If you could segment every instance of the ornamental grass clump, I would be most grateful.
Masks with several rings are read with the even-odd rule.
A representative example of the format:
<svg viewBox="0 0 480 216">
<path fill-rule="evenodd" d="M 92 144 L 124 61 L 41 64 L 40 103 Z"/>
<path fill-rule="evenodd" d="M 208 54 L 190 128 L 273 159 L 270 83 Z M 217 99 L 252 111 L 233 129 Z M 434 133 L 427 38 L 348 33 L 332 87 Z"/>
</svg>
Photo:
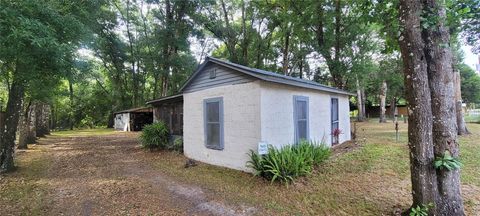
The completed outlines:
<svg viewBox="0 0 480 216">
<path fill-rule="evenodd" d="M 315 167 L 330 157 L 330 149 L 324 145 L 316 142 L 308 141 L 302 141 L 295 145 L 287 145 L 278 149 L 270 145 L 266 155 L 260 155 L 252 150 L 251 150 L 249 154 L 251 160 L 247 162 L 247 166 L 255 170 L 254 175 L 262 177 L 272 182 L 279 181 L 277 182 L 289 183 L 298 177 L 310 175 Z"/>
<path fill-rule="evenodd" d="M 157 122 L 152 124 L 147 125 L 143 128 L 142 133 L 140 136 L 140 140 L 142 147 L 152 150 L 155 149 L 167 149 L 169 146 L 168 137 L 169 139 L 169 132 L 168 128 L 165 123 L 161 122 Z"/>
</svg>

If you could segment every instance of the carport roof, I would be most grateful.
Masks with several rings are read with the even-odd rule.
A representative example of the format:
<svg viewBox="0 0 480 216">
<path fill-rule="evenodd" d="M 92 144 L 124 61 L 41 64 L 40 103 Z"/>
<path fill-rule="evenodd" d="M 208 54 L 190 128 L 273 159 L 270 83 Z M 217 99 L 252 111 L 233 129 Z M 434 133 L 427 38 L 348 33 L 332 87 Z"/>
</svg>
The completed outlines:
<svg viewBox="0 0 480 216">
<path fill-rule="evenodd" d="M 140 108 L 135 108 L 119 111 L 115 112 L 114 114 L 128 113 L 132 113 L 147 112 L 153 112 L 152 108 L 150 107 L 138 107 Z"/>
<path fill-rule="evenodd" d="M 173 95 L 160 98 L 156 99 L 146 102 L 146 104 L 166 103 L 172 102 L 183 101 L 183 95 L 181 94 L 175 94 L 177 95 Z"/>
</svg>

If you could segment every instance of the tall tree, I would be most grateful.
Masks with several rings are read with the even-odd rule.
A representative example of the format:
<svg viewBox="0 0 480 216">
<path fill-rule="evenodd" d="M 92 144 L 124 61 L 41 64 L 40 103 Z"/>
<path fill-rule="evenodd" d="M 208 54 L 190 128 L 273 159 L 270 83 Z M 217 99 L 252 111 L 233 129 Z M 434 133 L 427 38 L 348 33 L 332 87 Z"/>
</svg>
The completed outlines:
<svg viewBox="0 0 480 216">
<path fill-rule="evenodd" d="M 24 104 L 24 109 L 23 107 L 19 122 L 19 134 L 18 149 L 27 149 L 28 145 L 26 144 L 31 144 L 36 142 L 36 107 L 36 103 L 30 100 Z"/>
<path fill-rule="evenodd" d="M 387 89 L 387 87 L 388 89 L 386 80 L 383 80 L 380 89 L 380 95 L 379 93 L 380 101 L 380 117 L 379 122 L 381 123 L 385 123 L 387 122 L 386 117 L 386 105 Z"/>
<path fill-rule="evenodd" d="M 444 6 L 433 0 L 405 0 L 400 2 L 400 20 L 402 31 L 399 40 L 404 65 L 405 83 L 407 90 L 407 98 L 409 105 L 409 135 L 410 161 L 412 185 L 413 206 L 433 204 L 430 215 L 464 215 L 463 203 L 460 191 L 460 175 L 459 170 L 435 169 L 433 164 L 436 157 L 442 157 L 448 154 L 458 158 L 459 152 L 456 130 L 455 104 L 453 100 L 454 94 L 452 62 L 451 50 L 448 45 L 450 39 L 448 30 L 445 25 L 446 11 Z"/>
<path fill-rule="evenodd" d="M 5 62 L 13 69 L 5 72 L 10 74 L 12 81 L 9 92 L 6 113 L 5 129 L 0 138 L 0 172 L 7 172 L 14 169 L 14 154 L 15 137 L 22 103 L 26 89 L 31 89 L 31 85 L 35 85 L 35 81 L 53 79 L 63 75 L 64 70 L 68 64 L 68 59 L 78 46 L 80 40 L 84 34 L 83 18 L 78 18 L 88 14 L 89 9 L 96 7 L 96 2 L 90 1 L 71 3 L 53 0 L 44 2 L 40 2 L 32 0 L 20 1 L 5 0 L 0 2 L 0 33 L 0 61 Z"/>
</svg>

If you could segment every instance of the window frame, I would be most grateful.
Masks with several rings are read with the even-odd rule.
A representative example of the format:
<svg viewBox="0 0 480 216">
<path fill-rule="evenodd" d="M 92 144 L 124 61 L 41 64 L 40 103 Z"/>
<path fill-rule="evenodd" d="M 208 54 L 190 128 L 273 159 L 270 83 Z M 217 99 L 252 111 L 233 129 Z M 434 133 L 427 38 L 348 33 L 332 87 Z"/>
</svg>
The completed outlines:
<svg viewBox="0 0 480 216">
<path fill-rule="evenodd" d="M 217 150 L 223 150 L 224 148 L 224 118 L 223 101 L 223 97 L 215 97 L 217 98 L 212 98 L 204 99 L 203 102 L 203 110 L 204 124 L 203 122 L 204 130 L 204 144 L 206 148 Z M 218 146 L 209 144 L 208 141 L 208 124 L 211 122 L 208 122 L 207 109 L 207 104 L 210 103 L 217 103 L 218 101 L 219 111 L 219 144 Z"/>
<path fill-rule="evenodd" d="M 218 69 L 214 68 L 210 70 L 209 73 L 209 79 L 215 79 L 217 75 L 217 70 Z"/>
<path fill-rule="evenodd" d="M 339 140 L 336 140 L 333 133 L 334 131 L 334 124 L 336 124 L 338 129 L 340 129 L 339 119 L 339 99 L 336 97 L 331 97 L 330 104 L 331 129 L 331 137 L 332 135 L 331 141 L 332 145 L 339 144 Z M 334 101 L 336 101 L 336 120 L 334 120 L 334 115 L 333 108 L 334 110 L 333 101 Z"/>
<path fill-rule="evenodd" d="M 293 98 L 293 113 L 294 133 L 294 144 L 298 144 L 301 140 L 299 137 L 299 131 L 298 122 L 300 121 L 298 118 L 297 102 L 299 101 L 303 101 L 306 102 L 306 120 L 305 118 L 306 124 L 306 138 L 304 139 L 308 140 L 310 139 L 310 135 L 309 130 L 310 132 L 309 122 L 310 124 L 309 117 L 309 98 L 306 96 L 302 96 L 294 95 Z"/>
</svg>

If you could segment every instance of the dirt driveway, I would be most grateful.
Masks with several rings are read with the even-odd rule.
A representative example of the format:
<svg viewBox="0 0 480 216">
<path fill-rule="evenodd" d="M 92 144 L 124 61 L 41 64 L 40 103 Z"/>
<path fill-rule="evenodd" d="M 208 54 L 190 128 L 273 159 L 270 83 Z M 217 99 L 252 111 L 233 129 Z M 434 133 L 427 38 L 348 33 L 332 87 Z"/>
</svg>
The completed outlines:
<svg viewBox="0 0 480 216">
<path fill-rule="evenodd" d="M 109 135 L 91 136 L 70 136 L 66 137 L 54 136 L 40 139 L 38 146 L 41 150 L 41 154 L 48 157 L 50 162 L 43 178 L 39 180 L 47 185 L 46 208 L 42 209 L 42 214 L 51 215 L 251 215 L 255 213 L 255 208 L 240 204 L 224 203 L 211 198 L 215 195 L 195 185 L 185 185 L 151 167 L 149 162 L 151 153 L 146 152 L 138 146 L 137 134 L 117 132 Z M 25 157 L 29 152 L 19 152 L 19 157 Z M 14 208 L 11 213 L 15 214 Z"/>
</svg>

